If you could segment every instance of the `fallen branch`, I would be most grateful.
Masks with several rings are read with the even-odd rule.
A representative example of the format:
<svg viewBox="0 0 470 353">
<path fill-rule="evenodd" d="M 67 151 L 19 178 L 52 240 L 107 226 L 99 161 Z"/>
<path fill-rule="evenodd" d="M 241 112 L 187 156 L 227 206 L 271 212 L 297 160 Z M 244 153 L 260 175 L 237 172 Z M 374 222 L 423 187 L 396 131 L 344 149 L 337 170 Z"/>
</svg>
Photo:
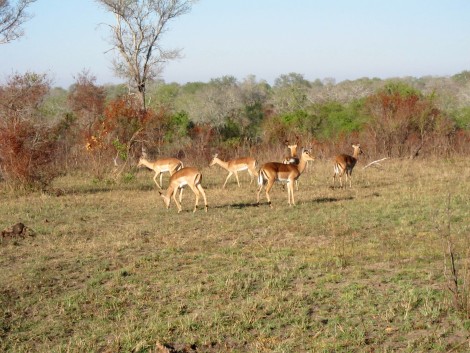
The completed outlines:
<svg viewBox="0 0 470 353">
<path fill-rule="evenodd" d="M 377 166 L 375 165 L 381 166 L 381 164 L 379 162 L 383 161 L 387 159 L 389 159 L 389 157 L 385 157 L 385 158 L 380 159 L 372 162 L 370 163 L 364 167 L 363 166 L 363 170 L 369 167 L 374 165 Z"/>
</svg>

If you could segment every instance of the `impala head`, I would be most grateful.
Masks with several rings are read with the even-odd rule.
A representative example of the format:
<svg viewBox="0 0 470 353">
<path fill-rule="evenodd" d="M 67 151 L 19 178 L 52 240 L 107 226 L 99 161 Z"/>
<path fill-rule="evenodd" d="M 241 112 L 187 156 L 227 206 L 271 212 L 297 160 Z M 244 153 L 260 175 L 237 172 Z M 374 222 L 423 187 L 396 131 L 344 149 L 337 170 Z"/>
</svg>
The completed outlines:
<svg viewBox="0 0 470 353">
<path fill-rule="evenodd" d="M 291 156 L 296 156 L 297 152 L 298 142 L 298 138 L 295 144 L 290 144 L 288 140 L 285 140 L 285 146 L 290 150 L 291 154 Z"/>
<path fill-rule="evenodd" d="M 304 149 L 302 150 L 301 159 L 302 159 L 306 161 L 314 161 L 315 159 L 312 155 L 311 157 L 311 153 L 310 149 Z"/>
<path fill-rule="evenodd" d="M 353 148 L 355 153 L 356 153 L 356 150 L 358 155 L 361 154 L 363 154 L 364 153 L 360 146 L 360 144 L 353 144 L 352 147 Z"/>
<path fill-rule="evenodd" d="M 145 159 L 142 155 L 142 158 L 141 156 L 137 165 L 137 167 L 142 167 L 144 164 Z"/>
<path fill-rule="evenodd" d="M 160 192 L 159 193 L 163 200 L 165 204 L 167 209 L 169 209 L 170 205 L 170 199 L 171 201 L 170 197 L 167 196 Z"/>
<path fill-rule="evenodd" d="M 214 166 L 212 165 L 216 164 L 216 160 L 218 159 L 218 154 L 214 154 L 213 158 L 210 164 L 210 166 Z"/>
</svg>

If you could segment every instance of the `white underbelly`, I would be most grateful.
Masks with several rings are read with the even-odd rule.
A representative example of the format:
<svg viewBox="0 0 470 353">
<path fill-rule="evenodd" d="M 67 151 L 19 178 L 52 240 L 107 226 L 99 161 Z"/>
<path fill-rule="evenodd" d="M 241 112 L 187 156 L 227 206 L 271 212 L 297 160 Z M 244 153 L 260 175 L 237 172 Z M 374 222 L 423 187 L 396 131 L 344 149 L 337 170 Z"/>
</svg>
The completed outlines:
<svg viewBox="0 0 470 353">
<path fill-rule="evenodd" d="M 282 182 L 289 182 L 289 179 L 287 178 L 279 178 L 279 177 L 275 180 Z"/>
</svg>

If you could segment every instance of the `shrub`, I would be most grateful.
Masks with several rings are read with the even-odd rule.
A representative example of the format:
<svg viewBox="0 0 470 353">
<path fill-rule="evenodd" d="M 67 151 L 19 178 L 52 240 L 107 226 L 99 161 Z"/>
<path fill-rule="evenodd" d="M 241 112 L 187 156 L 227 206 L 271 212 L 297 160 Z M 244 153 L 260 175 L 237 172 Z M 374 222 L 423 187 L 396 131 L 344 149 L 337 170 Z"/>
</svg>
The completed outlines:
<svg viewBox="0 0 470 353">
<path fill-rule="evenodd" d="M 12 76 L 4 87 L 0 87 L 0 166 L 3 178 L 13 186 L 40 188 L 47 186 L 62 170 L 58 161 L 60 149 L 60 135 L 65 133 L 62 121 L 53 123 L 44 117 L 41 111 L 41 106 L 50 87 L 49 82 L 46 76 L 32 73 Z"/>
</svg>

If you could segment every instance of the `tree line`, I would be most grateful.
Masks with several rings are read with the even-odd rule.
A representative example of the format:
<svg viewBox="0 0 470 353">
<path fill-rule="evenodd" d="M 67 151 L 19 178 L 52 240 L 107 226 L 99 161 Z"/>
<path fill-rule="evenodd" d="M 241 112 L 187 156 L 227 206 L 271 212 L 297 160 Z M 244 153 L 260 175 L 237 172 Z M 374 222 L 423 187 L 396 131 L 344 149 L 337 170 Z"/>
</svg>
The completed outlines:
<svg viewBox="0 0 470 353">
<path fill-rule="evenodd" d="M 470 72 L 465 71 L 450 77 L 403 78 L 386 80 L 365 78 L 337 83 L 331 79 L 308 81 L 301 74 L 289 73 L 277 78 L 272 85 L 251 75 L 240 81 L 228 75 L 205 82 L 169 83 L 159 80 L 147 82 L 146 90 L 146 107 L 142 108 L 141 97 L 128 90 L 127 85 L 96 85 L 96 78 L 88 70 L 77 74 L 75 83 L 67 89 L 53 87 L 47 75 L 34 73 L 14 74 L 0 85 L 0 163 L 1 179 L 13 185 L 44 187 L 60 174 L 86 170 L 93 178 L 103 179 L 132 172 L 136 160 L 142 155 L 152 158 L 172 156 L 204 163 L 216 152 L 227 158 L 249 155 L 275 159 L 282 158 L 285 140 L 299 140 L 305 146 L 312 147 L 317 158 L 329 158 L 338 152 L 349 151 L 350 144 L 360 142 L 371 157 L 422 158 L 469 153 L 470 121 Z"/>
</svg>

